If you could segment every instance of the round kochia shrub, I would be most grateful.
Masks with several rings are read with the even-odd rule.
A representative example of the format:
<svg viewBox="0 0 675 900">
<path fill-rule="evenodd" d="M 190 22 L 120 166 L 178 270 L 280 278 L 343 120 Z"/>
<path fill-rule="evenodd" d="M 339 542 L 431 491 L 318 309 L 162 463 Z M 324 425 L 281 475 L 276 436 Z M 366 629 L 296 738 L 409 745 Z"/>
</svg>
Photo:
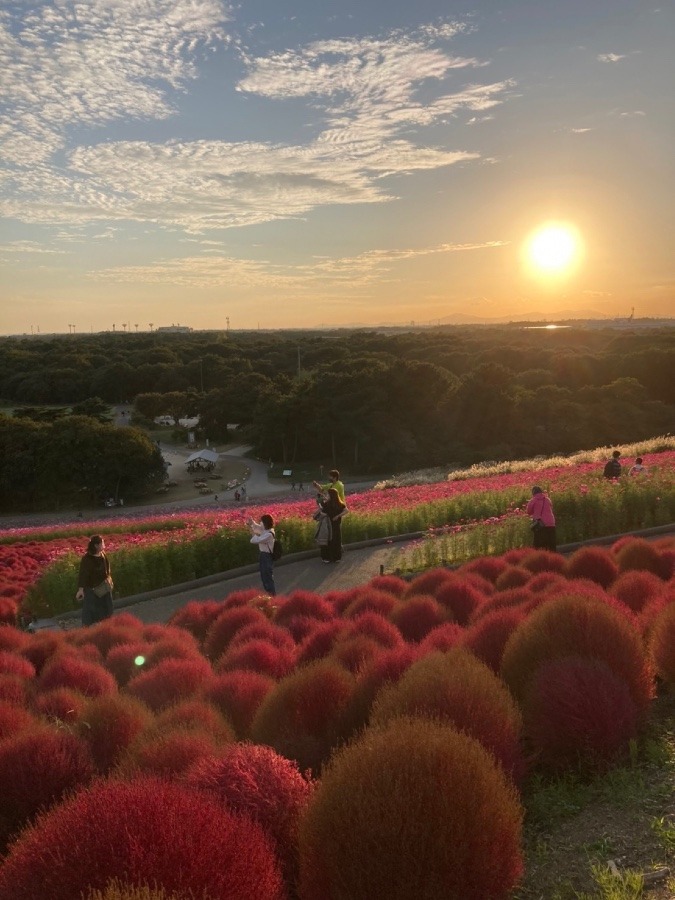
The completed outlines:
<svg viewBox="0 0 675 900">
<path fill-rule="evenodd" d="M 505 607 L 500 609 L 496 609 L 482 617 L 467 629 L 462 636 L 461 645 L 467 648 L 479 659 L 491 668 L 495 673 L 499 673 L 504 649 L 512 633 L 527 618 L 524 610 L 518 607 Z"/>
<path fill-rule="evenodd" d="M 139 886 L 132 886 L 124 883 L 117 879 L 112 879 L 104 890 L 90 888 L 86 895 L 82 894 L 83 900 L 181 900 L 175 893 L 166 891 L 162 888 L 153 888 L 147 885 Z"/>
<path fill-rule="evenodd" d="M 269 677 L 251 671 L 237 670 L 214 677 L 205 690 L 203 696 L 220 710 L 232 724 L 239 739 L 247 737 L 254 717 L 261 703 L 275 685 L 275 681 Z"/>
<path fill-rule="evenodd" d="M 285 900 L 281 877 L 270 843 L 257 824 L 229 812 L 212 799 L 183 786 L 142 775 L 133 781 L 102 781 L 76 795 L 42 817 L 13 846 L 0 872 L 0 900 L 35 900 L 37 884 L 42 896 L 51 900 L 72 900 L 95 890 L 104 890 L 115 877 L 126 885 L 149 885 L 183 897 L 207 897 L 219 900 Z"/>
<path fill-rule="evenodd" d="M 522 813 L 515 789 L 487 751 L 474 739 L 436 721 L 396 719 L 385 729 L 368 728 L 359 739 L 337 753 L 330 761 L 299 825 L 300 874 L 299 891 L 300 900 L 325 900 L 329 898 L 408 900 L 415 897 L 430 900 L 501 900 L 508 897 L 523 871 L 520 845 Z"/>
<path fill-rule="evenodd" d="M 88 747 L 79 738 L 62 729 L 55 729 L 45 725 L 36 725 L 0 742 L 0 845 L 4 845 L 8 838 L 17 831 L 40 810 L 60 800 L 64 794 L 87 783 L 94 776 L 94 767 Z"/>
<path fill-rule="evenodd" d="M 585 546 L 574 552 L 567 562 L 564 572 L 569 579 L 586 578 L 599 584 L 604 588 L 609 587 L 618 575 L 618 568 L 609 550 L 596 546 Z"/>
<path fill-rule="evenodd" d="M 153 716 L 148 707 L 138 700 L 123 693 L 91 700 L 80 716 L 77 726 L 80 735 L 90 747 L 95 765 L 100 773 L 107 774 L 138 735 L 151 723 Z"/>
<path fill-rule="evenodd" d="M 213 622 L 208 631 L 204 640 L 204 652 L 209 659 L 216 660 L 224 653 L 230 642 L 237 632 L 246 626 L 268 622 L 261 610 L 246 606 L 225 608 Z"/>
<path fill-rule="evenodd" d="M 649 647 L 656 670 L 660 678 L 671 685 L 675 685 L 675 600 L 663 608 L 654 621 L 650 634 Z"/>
<path fill-rule="evenodd" d="M 157 711 L 182 699 L 187 699 L 206 686 L 214 678 L 212 668 L 202 656 L 189 659 L 165 659 L 149 670 L 132 679 L 127 688 L 128 693 L 147 704 L 152 710 Z"/>
<path fill-rule="evenodd" d="M 502 680 L 483 663 L 465 649 L 456 648 L 444 653 L 432 653 L 415 662 L 402 676 L 397 684 L 388 686 L 381 691 L 374 703 L 370 720 L 372 725 L 384 725 L 396 717 L 423 717 L 444 721 L 475 738 L 494 755 L 506 772 L 516 779 L 522 776 L 524 767 L 519 745 L 522 723 L 520 711 Z"/>
<path fill-rule="evenodd" d="M 643 647 L 640 635 L 625 615 L 605 602 L 588 597 L 566 597 L 549 601 L 532 612 L 510 637 L 505 647 L 501 669 L 502 675 L 516 697 L 523 702 L 531 680 L 542 663 L 572 655 L 603 661 L 627 685 L 640 717 L 645 716 L 654 691 L 652 668 Z"/>
<path fill-rule="evenodd" d="M 38 680 L 38 687 L 41 692 L 61 687 L 70 688 L 88 697 L 94 697 L 112 694 L 117 692 L 117 683 L 113 675 L 100 664 L 81 658 L 73 653 L 63 653 L 56 656 L 46 663 Z"/>
<path fill-rule="evenodd" d="M 595 771 L 605 770 L 628 750 L 630 740 L 638 735 L 638 712 L 626 683 L 612 672 L 606 664 L 597 660 L 570 656 L 543 663 L 538 667 L 529 685 L 525 700 L 525 732 L 537 764 L 549 769 L 563 771 L 573 768 Z"/>
<path fill-rule="evenodd" d="M 186 781 L 192 787 L 209 791 L 232 812 L 242 814 L 256 821 L 273 841 L 287 884 L 294 885 L 297 877 L 297 831 L 299 818 L 309 799 L 314 784 L 301 775 L 297 766 L 268 747 L 244 743 L 239 743 L 223 751 L 217 756 L 207 758 L 196 764 L 187 774 Z"/>
<path fill-rule="evenodd" d="M 406 641 L 419 642 L 434 628 L 446 621 L 446 613 L 433 596 L 422 594 L 412 594 L 401 599 L 393 609 L 389 616 L 390 620 L 394 623 Z"/>
<path fill-rule="evenodd" d="M 353 676 L 337 663 L 330 660 L 322 660 L 302 667 L 283 680 L 268 694 L 258 710 L 251 727 L 251 737 L 257 743 L 269 745 L 282 755 L 297 762 L 302 770 L 312 769 L 317 774 L 334 747 L 342 738 L 342 718 L 353 693 L 355 684 Z"/>
</svg>

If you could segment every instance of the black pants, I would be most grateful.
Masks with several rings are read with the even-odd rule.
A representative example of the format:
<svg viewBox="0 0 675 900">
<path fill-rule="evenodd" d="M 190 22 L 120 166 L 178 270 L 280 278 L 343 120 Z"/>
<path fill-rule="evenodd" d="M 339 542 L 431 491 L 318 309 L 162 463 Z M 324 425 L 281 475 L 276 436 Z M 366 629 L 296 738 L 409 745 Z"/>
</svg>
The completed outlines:
<svg viewBox="0 0 675 900">
<path fill-rule="evenodd" d="M 549 550 L 555 553 L 557 548 L 556 530 L 555 526 L 546 526 L 533 529 L 533 548 Z"/>
</svg>

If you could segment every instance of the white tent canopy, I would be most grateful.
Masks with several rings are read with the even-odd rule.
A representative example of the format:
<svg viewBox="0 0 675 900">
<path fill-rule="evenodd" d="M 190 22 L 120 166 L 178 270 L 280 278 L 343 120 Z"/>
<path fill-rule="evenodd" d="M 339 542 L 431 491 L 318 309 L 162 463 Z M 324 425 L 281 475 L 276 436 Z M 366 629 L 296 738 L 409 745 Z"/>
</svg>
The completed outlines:
<svg viewBox="0 0 675 900">
<path fill-rule="evenodd" d="M 219 458 L 219 453 L 209 449 L 205 449 L 194 452 L 186 459 L 185 464 L 187 465 L 198 460 L 201 460 L 215 464 Z"/>
</svg>

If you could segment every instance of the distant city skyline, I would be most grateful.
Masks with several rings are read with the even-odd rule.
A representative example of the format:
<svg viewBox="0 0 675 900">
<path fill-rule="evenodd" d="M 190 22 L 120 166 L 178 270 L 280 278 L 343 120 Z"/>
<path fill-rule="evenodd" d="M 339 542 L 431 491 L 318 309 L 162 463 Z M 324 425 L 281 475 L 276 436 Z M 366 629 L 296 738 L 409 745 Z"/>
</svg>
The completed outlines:
<svg viewBox="0 0 675 900">
<path fill-rule="evenodd" d="M 601 1 L 514 0 L 500 8 L 485 0 L 448 6 L 438 1 L 323 4 L 314 0 L 250 0 L 238 6 L 217 0 L 87 0 L 20 0 L 0 9 L 0 334 L 73 333 L 118 329 L 136 332 L 180 322 L 196 330 L 329 327 L 484 320 L 579 318 L 668 317 L 675 315 L 674 219 L 675 163 L 674 53 L 675 11 L 671 5 Z"/>
</svg>

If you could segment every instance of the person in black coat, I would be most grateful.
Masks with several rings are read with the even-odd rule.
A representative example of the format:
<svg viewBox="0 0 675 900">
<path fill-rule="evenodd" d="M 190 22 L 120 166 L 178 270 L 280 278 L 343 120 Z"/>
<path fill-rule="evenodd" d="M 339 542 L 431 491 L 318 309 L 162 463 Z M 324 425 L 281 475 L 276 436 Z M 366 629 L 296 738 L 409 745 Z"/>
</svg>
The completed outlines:
<svg viewBox="0 0 675 900">
<path fill-rule="evenodd" d="M 327 545 L 321 547 L 321 555 L 323 560 L 327 562 L 338 562 L 342 557 L 342 548 L 341 525 L 342 519 L 347 512 L 347 507 L 340 499 L 338 492 L 335 488 L 329 488 L 325 498 L 319 504 L 323 512 L 330 518 L 331 526 L 331 535 Z"/>
</svg>

